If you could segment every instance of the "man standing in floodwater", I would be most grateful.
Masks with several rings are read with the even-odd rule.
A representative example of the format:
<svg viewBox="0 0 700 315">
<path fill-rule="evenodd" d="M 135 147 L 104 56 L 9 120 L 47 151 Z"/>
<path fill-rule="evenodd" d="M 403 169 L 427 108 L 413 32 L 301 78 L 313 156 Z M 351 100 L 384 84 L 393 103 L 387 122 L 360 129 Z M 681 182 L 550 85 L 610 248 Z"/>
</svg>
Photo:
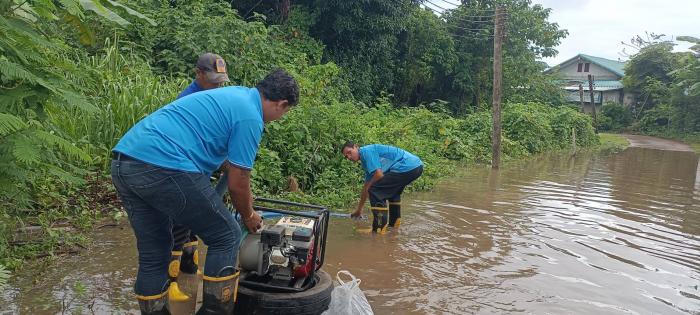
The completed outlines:
<svg viewBox="0 0 700 315">
<path fill-rule="evenodd" d="M 394 146 L 375 144 L 359 147 L 351 141 L 347 141 L 342 148 L 342 154 L 349 160 L 355 162 L 360 161 L 365 173 L 365 183 L 360 196 L 360 200 L 355 211 L 350 216 L 354 218 L 361 216 L 364 205 L 369 195 L 370 203 L 370 208 L 373 214 L 372 232 L 386 233 L 387 226 L 397 228 L 400 224 L 401 195 L 406 186 L 420 177 L 423 171 L 423 162 L 415 155 Z"/>
<path fill-rule="evenodd" d="M 196 236 L 185 226 L 180 224 L 174 223 L 172 228 L 173 242 L 173 246 L 171 250 L 171 258 L 168 270 L 171 282 L 170 287 L 171 293 L 177 296 L 184 294 L 179 290 L 183 287 L 177 285 L 177 278 L 180 273 L 193 275 L 189 278 L 196 279 L 197 266 L 194 258 L 198 243 Z M 178 99 L 197 92 L 209 90 L 216 88 L 222 87 L 224 83 L 229 82 L 226 63 L 224 59 L 219 55 L 211 53 L 205 53 L 199 56 L 195 66 L 195 79 L 176 97 Z"/>
<path fill-rule="evenodd" d="M 264 123 L 279 119 L 298 103 L 299 89 L 295 79 L 282 70 L 274 70 L 253 88 L 233 86 L 198 92 L 176 100 L 146 117 L 130 129 L 114 148 L 111 169 L 113 183 L 126 210 L 137 241 L 139 268 L 134 288 L 142 314 L 169 314 L 167 307 L 168 270 L 173 242 L 172 223 L 182 224 L 200 237 L 208 247 L 203 279 L 203 303 L 197 314 L 232 314 L 239 274 L 235 266 L 241 239 L 241 228 L 210 183 L 210 175 L 223 163 L 228 176 L 228 189 L 247 229 L 254 233 L 262 227 L 262 218 L 252 209 L 252 196 L 250 188 L 250 174 L 262 135 Z"/>
</svg>

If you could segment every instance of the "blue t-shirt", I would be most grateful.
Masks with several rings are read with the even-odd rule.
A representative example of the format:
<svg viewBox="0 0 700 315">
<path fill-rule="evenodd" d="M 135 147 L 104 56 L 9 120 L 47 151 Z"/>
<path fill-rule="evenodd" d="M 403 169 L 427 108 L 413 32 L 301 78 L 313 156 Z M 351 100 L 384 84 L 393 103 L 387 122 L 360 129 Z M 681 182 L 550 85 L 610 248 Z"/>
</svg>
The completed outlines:
<svg viewBox="0 0 700 315">
<path fill-rule="evenodd" d="M 359 152 L 361 164 L 365 172 L 365 181 L 369 181 L 377 169 L 381 169 L 383 173 L 387 173 L 391 172 L 398 173 L 402 173 L 410 171 L 424 164 L 417 156 L 399 148 L 387 145 L 377 144 L 373 144 L 360 147 Z"/>
<path fill-rule="evenodd" d="M 186 89 L 181 92 L 177 97 L 177 99 L 181 98 L 188 95 L 196 92 L 203 91 L 203 90 L 199 85 L 195 79 L 191 84 L 186 87 Z"/>
<path fill-rule="evenodd" d="M 237 86 L 232 86 L 198 92 L 176 100 L 149 115 L 131 128 L 121 139 L 113 150 L 150 164 L 166 168 L 184 171 L 211 174 L 226 160 L 238 167 L 245 169 L 252 169 L 264 127 L 261 98 L 257 89 Z"/>
</svg>

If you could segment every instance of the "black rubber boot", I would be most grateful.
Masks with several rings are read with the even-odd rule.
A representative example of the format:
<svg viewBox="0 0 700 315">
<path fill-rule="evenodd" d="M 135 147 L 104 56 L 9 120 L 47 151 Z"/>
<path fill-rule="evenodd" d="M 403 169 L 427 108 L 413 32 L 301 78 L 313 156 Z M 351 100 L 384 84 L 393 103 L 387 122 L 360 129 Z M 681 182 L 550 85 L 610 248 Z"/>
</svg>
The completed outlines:
<svg viewBox="0 0 700 315">
<path fill-rule="evenodd" d="M 194 240 L 191 239 L 188 243 L 184 244 L 182 251 L 182 257 L 181 255 L 179 270 L 184 273 L 192 274 L 196 274 L 198 267 L 195 261 L 194 256 L 197 249 L 198 243 L 195 236 Z"/>
<path fill-rule="evenodd" d="M 168 290 L 158 295 L 150 296 L 137 296 L 141 313 L 143 315 L 171 315 L 167 307 L 168 301 Z"/>
<path fill-rule="evenodd" d="M 172 251 L 171 254 L 171 260 L 168 266 L 168 273 L 170 282 L 176 282 L 180 270 L 182 251 Z"/>
<path fill-rule="evenodd" d="M 201 307 L 196 314 L 199 315 L 212 315 L 217 314 L 226 315 L 230 315 L 234 313 L 234 309 L 238 286 L 240 272 L 237 271 L 233 274 L 228 276 L 218 277 L 213 277 L 203 276 L 203 298 Z"/>
<path fill-rule="evenodd" d="M 401 202 L 399 201 L 391 201 L 393 202 L 389 202 L 389 224 L 388 222 L 389 227 L 394 227 L 398 228 L 400 226 L 401 208 Z"/>
<path fill-rule="evenodd" d="M 382 234 L 386 233 L 387 226 L 389 213 L 389 208 L 385 206 L 374 206 L 369 208 L 371 209 L 373 215 L 372 232 L 374 233 L 378 233 Z"/>
<path fill-rule="evenodd" d="M 171 260 L 168 267 L 168 272 L 171 283 L 176 282 L 179 272 L 181 269 L 181 258 L 183 254 L 183 246 L 190 238 L 190 232 L 188 228 L 184 226 L 180 225 L 175 225 L 172 230 L 173 240 L 173 246 L 171 252 Z"/>
</svg>

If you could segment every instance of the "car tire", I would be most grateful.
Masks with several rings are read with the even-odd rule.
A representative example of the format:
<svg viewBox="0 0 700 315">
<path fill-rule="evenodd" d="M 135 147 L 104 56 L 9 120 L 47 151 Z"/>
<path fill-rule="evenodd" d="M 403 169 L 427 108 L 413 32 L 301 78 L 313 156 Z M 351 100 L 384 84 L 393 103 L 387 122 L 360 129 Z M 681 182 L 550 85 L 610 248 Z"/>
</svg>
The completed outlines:
<svg viewBox="0 0 700 315">
<path fill-rule="evenodd" d="M 237 315 L 245 314 L 254 315 L 285 315 L 289 314 L 308 315 L 317 315 L 327 310 L 331 299 L 331 293 L 333 289 L 333 282 L 329 274 L 326 271 L 318 270 L 315 276 L 317 280 L 314 286 L 305 291 L 290 293 L 280 293 L 260 291 L 252 289 L 239 285 L 234 313 Z"/>
</svg>

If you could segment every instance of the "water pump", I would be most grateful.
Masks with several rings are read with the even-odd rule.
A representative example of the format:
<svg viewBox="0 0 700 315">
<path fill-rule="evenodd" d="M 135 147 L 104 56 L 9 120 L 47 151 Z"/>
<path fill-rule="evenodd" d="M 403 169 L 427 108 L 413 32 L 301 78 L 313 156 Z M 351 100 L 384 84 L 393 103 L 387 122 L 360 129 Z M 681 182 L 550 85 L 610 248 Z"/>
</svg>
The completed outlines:
<svg viewBox="0 0 700 315">
<path fill-rule="evenodd" d="M 325 249 L 329 213 L 327 209 L 319 206 L 257 198 L 256 204 L 262 202 L 273 203 L 277 206 L 294 207 L 302 208 L 296 211 L 258 206 L 253 208 L 261 213 L 264 219 L 279 218 L 274 224 L 266 225 L 259 234 L 247 234 L 241 244 L 239 254 L 239 265 L 241 269 L 241 286 L 276 292 L 300 292 L 314 285 L 314 274 L 322 266 Z"/>
</svg>

